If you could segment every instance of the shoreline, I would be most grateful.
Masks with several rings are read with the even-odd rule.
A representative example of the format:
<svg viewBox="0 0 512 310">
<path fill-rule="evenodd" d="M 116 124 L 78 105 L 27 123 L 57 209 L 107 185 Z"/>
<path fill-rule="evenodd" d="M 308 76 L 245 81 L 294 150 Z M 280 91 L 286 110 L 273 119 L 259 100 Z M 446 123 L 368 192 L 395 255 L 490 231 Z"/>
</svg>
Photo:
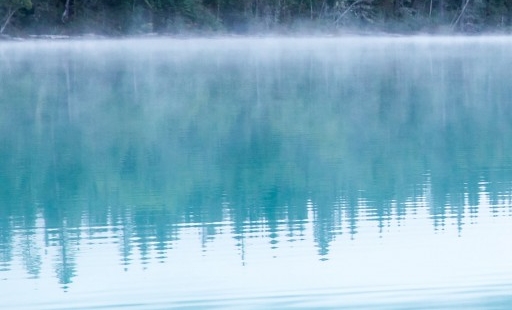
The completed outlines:
<svg viewBox="0 0 512 310">
<path fill-rule="evenodd" d="M 502 37 L 512 37 L 512 33 L 504 32 L 461 33 L 459 32 L 415 32 L 403 33 L 376 31 L 342 31 L 344 32 L 330 33 L 326 32 L 320 33 L 309 33 L 293 32 L 281 33 L 277 32 L 238 34 L 232 33 L 206 33 L 200 34 L 196 33 L 184 34 L 162 34 L 154 33 L 127 35 L 101 35 L 92 33 L 75 35 L 53 35 L 49 34 L 14 36 L 3 34 L 0 35 L 0 42 L 12 41 L 16 42 L 23 41 L 57 41 L 80 40 L 120 40 L 143 39 L 195 39 L 256 38 L 335 38 L 362 37 L 385 38 L 429 37 L 433 38 L 448 37 L 458 38 L 462 37 L 469 38 Z"/>
</svg>

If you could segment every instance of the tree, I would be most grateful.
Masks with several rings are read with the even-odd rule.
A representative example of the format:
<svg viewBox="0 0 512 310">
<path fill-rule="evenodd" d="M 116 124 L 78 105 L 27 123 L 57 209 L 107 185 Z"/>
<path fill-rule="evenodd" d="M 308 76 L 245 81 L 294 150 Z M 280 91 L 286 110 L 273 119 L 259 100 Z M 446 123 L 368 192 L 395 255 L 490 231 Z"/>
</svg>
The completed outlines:
<svg viewBox="0 0 512 310">
<path fill-rule="evenodd" d="M 31 9 L 32 5 L 31 0 L 0 0 L 0 8 L 1 10 L 6 12 L 6 15 L 5 20 L 0 29 L 0 34 L 2 34 L 9 23 L 14 14 L 19 10 L 24 8 L 27 9 Z"/>
</svg>

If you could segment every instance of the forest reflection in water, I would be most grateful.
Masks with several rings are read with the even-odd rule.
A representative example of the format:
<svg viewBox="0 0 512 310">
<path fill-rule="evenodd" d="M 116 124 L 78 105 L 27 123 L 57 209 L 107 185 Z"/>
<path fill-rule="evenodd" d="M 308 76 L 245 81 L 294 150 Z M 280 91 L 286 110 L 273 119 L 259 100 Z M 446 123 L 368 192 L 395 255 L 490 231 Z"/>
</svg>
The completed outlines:
<svg viewBox="0 0 512 310">
<path fill-rule="evenodd" d="M 0 48 L 0 255 L 0 278 L 9 283 L 11 271 L 23 269 L 29 278 L 48 277 L 45 262 L 49 260 L 60 285 L 67 289 L 80 271 L 79 257 L 99 255 L 94 249 L 110 245 L 110 255 L 117 252 L 119 267 L 129 270 L 131 265 L 165 262 L 177 251 L 189 251 L 195 241 L 199 256 L 234 252 L 242 265 L 260 256 L 298 248 L 309 258 L 328 261 L 338 239 L 362 245 L 361 239 L 403 235 L 412 230 L 414 235 L 454 234 L 462 239 L 469 226 L 483 232 L 493 226 L 493 219 L 512 216 L 512 139 L 512 87 L 509 75 L 511 43 L 499 41 L 449 43 L 441 40 L 432 46 L 421 41 L 409 43 L 393 40 L 372 44 L 366 41 L 318 40 L 311 44 L 299 40 L 281 41 L 260 39 L 259 43 L 208 40 L 170 41 L 129 49 L 126 42 L 27 43 Z"/>
</svg>

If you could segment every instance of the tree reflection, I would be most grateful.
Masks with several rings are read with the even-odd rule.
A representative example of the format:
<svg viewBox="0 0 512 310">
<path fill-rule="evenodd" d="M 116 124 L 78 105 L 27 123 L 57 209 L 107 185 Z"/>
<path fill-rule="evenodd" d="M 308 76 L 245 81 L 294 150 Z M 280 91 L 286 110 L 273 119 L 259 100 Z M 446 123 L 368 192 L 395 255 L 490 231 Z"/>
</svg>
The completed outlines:
<svg viewBox="0 0 512 310">
<path fill-rule="evenodd" d="M 334 58 L 310 54 L 269 58 L 238 54 L 235 58 L 216 54 L 216 61 L 208 62 L 201 53 L 164 60 L 144 55 L 138 64 L 129 57 L 106 63 L 95 57 L 85 66 L 80 54 L 69 54 L 61 66 L 56 64 L 60 54 L 48 51 L 44 62 L 13 61 L 9 70 L 16 79 L 0 79 L 0 203 L 0 269 L 10 269 L 12 261 L 21 258 L 29 275 L 39 277 L 44 251 L 49 250 L 59 283 L 66 288 L 77 274 L 76 258 L 84 241 L 93 245 L 103 238 L 114 238 L 119 248 L 120 262 L 127 270 L 134 261 L 164 261 L 187 227 L 198 227 L 203 250 L 220 235 L 231 234 L 243 262 L 252 238 L 267 239 L 268 249 L 277 248 L 312 237 L 320 259 L 328 259 L 331 243 L 338 238 L 356 239 L 362 225 L 374 227 L 377 235 L 384 236 L 389 227 L 422 209 L 427 209 L 435 231 L 445 230 L 453 218 L 459 234 L 463 234 L 464 226 L 478 221 L 479 207 L 489 203 L 496 215 L 511 215 L 512 143 L 507 137 L 512 134 L 511 109 L 512 86 L 508 84 L 506 65 L 488 64 L 495 75 L 487 77 L 486 91 L 478 87 L 481 77 L 464 73 L 481 67 L 474 61 L 463 62 L 433 57 L 435 65 L 427 68 L 421 59 L 408 56 L 388 62 L 378 57 L 368 62 L 349 54 Z M 295 66 L 299 62 L 310 62 L 308 69 Z M 44 245 L 36 240 L 44 230 Z"/>
</svg>

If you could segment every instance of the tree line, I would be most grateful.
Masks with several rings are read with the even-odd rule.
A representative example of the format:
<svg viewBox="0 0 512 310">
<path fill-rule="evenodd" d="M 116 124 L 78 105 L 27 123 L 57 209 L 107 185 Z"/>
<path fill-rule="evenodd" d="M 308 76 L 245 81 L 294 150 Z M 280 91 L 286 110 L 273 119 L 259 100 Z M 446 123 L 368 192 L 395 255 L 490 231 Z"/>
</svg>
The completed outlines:
<svg viewBox="0 0 512 310">
<path fill-rule="evenodd" d="M 14 35 L 40 34 L 69 35 L 91 33 L 105 35 L 120 35 L 154 33 L 170 34 L 189 33 L 240 33 L 299 32 L 308 31 L 333 32 L 345 30 L 379 30 L 393 32 L 463 32 L 506 31 L 510 30 L 512 21 L 512 1 L 508 0 L 0 0 L 0 33 Z"/>
</svg>

